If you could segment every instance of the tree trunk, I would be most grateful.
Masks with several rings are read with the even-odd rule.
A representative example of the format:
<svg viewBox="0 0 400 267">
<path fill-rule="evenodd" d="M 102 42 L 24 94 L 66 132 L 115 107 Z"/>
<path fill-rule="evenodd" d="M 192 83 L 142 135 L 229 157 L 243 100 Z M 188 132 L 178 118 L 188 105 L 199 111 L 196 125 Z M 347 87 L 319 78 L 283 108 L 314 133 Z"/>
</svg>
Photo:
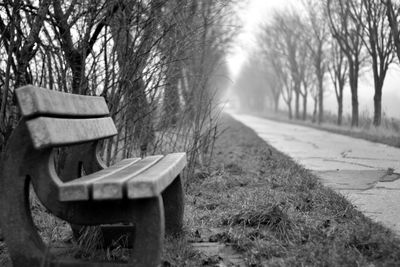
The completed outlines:
<svg viewBox="0 0 400 267">
<path fill-rule="evenodd" d="M 358 96 L 357 89 L 353 89 L 351 90 L 352 94 L 352 119 L 351 126 L 354 127 L 358 127 L 359 123 L 359 119 L 358 104 Z"/>
<path fill-rule="evenodd" d="M 382 87 L 378 86 L 378 88 L 375 88 L 374 103 L 374 116 L 373 123 L 376 127 L 381 125 L 381 121 L 382 107 L 381 103 L 382 95 Z"/>
<path fill-rule="evenodd" d="M 300 114 L 299 110 L 300 104 L 300 94 L 298 89 L 296 86 L 295 91 L 295 119 L 300 119 Z"/>
<path fill-rule="evenodd" d="M 291 101 L 287 103 L 288 107 L 288 117 L 291 121 L 293 119 L 293 115 L 292 110 Z"/>
<path fill-rule="evenodd" d="M 314 97 L 314 106 L 312 119 L 312 123 L 315 123 L 317 118 L 316 119 L 317 115 L 318 99 L 317 97 Z"/>
<path fill-rule="evenodd" d="M 180 108 L 179 101 L 179 94 L 178 89 L 177 82 L 174 82 L 177 80 L 175 76 L 170 79 L 175 81 L 171 84 L 166 86 L 164 93 L 163 106 L 163 118 L 164 116 L 163 124 L 166 125 L 170 125 L 172 126 L 177 124 L 178 116 Z"/>
<path fill-rule="evenodd" d="M 382 97 L 382 90 L 385 77 L 386 73 L 385 68 L 382 64 L 384 63 L 381 60 L 379 67 L 378 64 L 378 58 L 377 54 L 375 50 L 373 50 L 371 56 L 372 54 L 372 64 L 374 83 L 375 94 L 374 95 L 374 114 L 373 123 L 375 127 L 376 127 L 380 126 L 381 122 L 382 109 L 381 105 Z M 371 40 L 371 46 L 374 45 L 375 40 Z M 381 71 L 380 73 L 378 69 L 382 70 Z"/>
<path fill-rule="evenodd" d="M 177 124 L 179 111 L 180 109 L 180 105 L 178 87 L 179 80 L 178 75 L 180 67 L 175 65 L 175 63 L 170 63 L 167 68 L 166 75 L 166 82 L 164 90 L 163 99 L 163 115 L 162 126 L 174 126 Z"/>
<path fill-rule="evenodd" d="M 277 113 L 279 108 L 279 103 L 280 93 L 275 93 L 274 96 L 274 112 Z"/>
<path fill-rule="evenodd" d="M 393 42 L 396 48 L 395 50 L 398 58 L 400 61 L 400 39 L 398 25 L 396 13 L 391 0 L 386 0 L 386 12 L 389 23 L 392 33 Z"/>
<path fill-rule="evenodd" d="M 322 74 L 319 78 L 318 76 L 318 85 L 319 89 L 318 92 L 318 124 L 321 124 L 323 121 L 324 112 L 323 107 L 323 79 Z"/>
<path fill-rule="evenodd" d="M 352 58 L 348 58 L 349 62 L 349 81 L 351 90 L 352 116 L 351 126 L 354 127 L 358 127 L 359 121 L 358 100 L 358 70 L 357 63 L 354 63 Z"/>
<path fill-rule="evenodd" d="M 72 75 L 72 83 L 71 85 L 73 94 L 83 94 L 82 81 L 82 80 L 85 75 L 85 69 L 84 65 L 86 61 L 82 59 L 80 53 L 76 50 L 74 50 L 70 52 L 72 54 L 70 58 L 69 63 L 71 69 Z"/>
<path fill-rule="evenodd" d="M 340 95 L 337 100 L 338 100 L 338 110 L 337 121 L 337 125 L 342 125 L 343 109 L 343 97 L 344 96 Z"/>
<path fill-rule="evenodd" d="M 307 95 L 306 93 L 303 97 L 303 110 L 302 119 L 304 122 L 307 118 Z"/>
</svg>

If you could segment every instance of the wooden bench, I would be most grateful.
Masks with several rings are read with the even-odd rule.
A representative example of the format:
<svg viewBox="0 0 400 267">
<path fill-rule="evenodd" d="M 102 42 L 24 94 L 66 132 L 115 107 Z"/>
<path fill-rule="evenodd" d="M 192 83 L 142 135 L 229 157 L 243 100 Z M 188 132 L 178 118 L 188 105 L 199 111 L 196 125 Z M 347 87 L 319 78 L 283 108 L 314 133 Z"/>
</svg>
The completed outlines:
<svg viewBox="0 0 400 267">
<path fill-rule="evenodd" d="M 118 263 L 99 263 L 68 260 L 61 260 L 51 255 L 38 234 L 32 220 L 29 205 L 29 187 L 31 183 L 41 203 L 54 215 L 74 225 L 133 224 L 135 229 L 132 254 L 128 263 L 120 266 L 158 266 L 160 262 L 164 232 L 172 234 L 181 232 L 183 216 L 183 194 L 181 172 L 186 164 L 186 153 L 175 153 L 164 156 L 150 156 L 142 159 L 138 158 L 125 159 L 114 165 L 107 168 L 100 159 L 97 146 L 100 140 L 116 135 L 117 131 L 103 97 L 83 96 L 52 91 L 28 85 L 15 90 L 22 115 L 22 119 L 10 138 L 1 162 L 0 177 L 0 216 L 1 228 L 14 266 L 119 266 Z M 55 155 L 58 147 L 66 147 L 67 155 L 61 173 L 56 173 Z"/>
</svg>

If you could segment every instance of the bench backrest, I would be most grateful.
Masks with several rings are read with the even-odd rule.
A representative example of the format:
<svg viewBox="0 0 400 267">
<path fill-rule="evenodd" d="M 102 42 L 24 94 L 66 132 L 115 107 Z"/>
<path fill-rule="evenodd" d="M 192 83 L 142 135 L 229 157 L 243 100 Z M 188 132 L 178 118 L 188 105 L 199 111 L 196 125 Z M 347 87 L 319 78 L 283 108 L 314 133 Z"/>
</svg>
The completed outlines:
<svg viewBox="0 0 400 267">
<path fill-rule="evenodd" d="M 75 144 L 87 142 L 110 137 L 117 134 L 117 130 L 112 119 L 109 116 L 109 111 L 106 103 L 103 97 L 91 96 L 85 96 L 59 92 L 37 87 L 30 85 L 18 88 L 15 92 L 23 119 L 24 118 L 34 146 L 37 149 Z"/>
</svg>

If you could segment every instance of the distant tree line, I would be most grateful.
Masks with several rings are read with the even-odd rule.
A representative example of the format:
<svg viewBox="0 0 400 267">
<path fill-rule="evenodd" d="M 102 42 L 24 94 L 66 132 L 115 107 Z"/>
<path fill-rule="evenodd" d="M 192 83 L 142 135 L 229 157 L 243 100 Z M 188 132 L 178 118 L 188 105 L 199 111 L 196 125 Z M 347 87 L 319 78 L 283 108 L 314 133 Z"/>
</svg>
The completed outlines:
<svg viewBox="0 0 400 267">
<path fill-rule="evenodd" d="M 104 144 L 104 157 L 108 163 L 119 157 L 127 157 L 147 153 L 160 153 L 177 150 L 187 150 L 192 163 L 197 162 L 201 155 L 209 155 L 209 147 L 216 133 L 214 108 L 217 104 L 213 101 L 215 94 L 212 72 L 221 62 L 235 32 L 231 22 L 233 0 L 219 0 L 214 1 L 202 0 L 115 0 L 111 1 L 97 0 L 69 1 L 51 0 L 36 1 L 18 0 L 5 0 L 0 3 L 0 142 L 2 150 L 19 119 L 19 113 L 13 91 L 20 86 L 30 84 L 60 91 L 86 95 L 100 95 L 105 97 L 119 132 L 118 136 Z"/>
<path fill-rule="evenodd" d="M 307 115 L 307 99 L 311 98 L 314 103 L 313 120 L 319 123 L 324 121 L 324 97 L 328 88 L 333 86 L 337 102 L 337 124 L 342 124 L 343 116 L 343 91 L 347 85 L 351 90 L 351 126 L 359 126 L 359 104 L 358 99 L 360 74 L 367 70 L 371 70 L 374 87 L 374 107 L 373 124 L 378 127 L 382 121 L 382 91 L 387 72 L 391 64 L 399 62 L 400 56 L 399 14 L 400 10 L 400 3 L 389 0 L 302 0 L 302 8 L 280 10 L 275 13 L 265 26 L 259 40 L 260 47 L 258 61 L 262 62 L 265 75 L 267 79 L 265 88 L 273 101 L 276 109 L 281 101 L 286 104 L 289 118 L 301 119 L 305 120 Z"/>
</svg>

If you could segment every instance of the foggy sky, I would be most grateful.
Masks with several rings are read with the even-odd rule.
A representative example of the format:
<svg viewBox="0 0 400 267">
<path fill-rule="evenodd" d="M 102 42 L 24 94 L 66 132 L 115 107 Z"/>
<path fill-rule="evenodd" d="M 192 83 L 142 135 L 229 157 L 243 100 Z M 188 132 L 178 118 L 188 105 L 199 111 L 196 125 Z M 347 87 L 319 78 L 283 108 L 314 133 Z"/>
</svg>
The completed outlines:
<svg viewBox="0 0 400 267">
<path fill-rule="evenodd" d="M 242 33 L 237 37 L 233 51 L 227 59 L 233 82 L 239 73 L 241 65 L 246 61 L 248 54 L 256 45 L 255 39 L 258 31 L 260 30 L 260 26 L 268 20 L 274 10 L 291 6 L 298 9 L 299 4 L 299 0 L 249 0 L 249 5 L 246 10 L 238 9 L 239 14 L 243 20 L 244 26 Z M 383 88 L 382 103 L 382 110 L 386 116 L 391 117 L 400 118 L 400 70 L 399 66 L 392 65 L 388 72 Z M 365 114 L 371 116 L 373 115 L 373 97 L 374 93 L 372 73 L 367 68 L 359 79 L 359 107 L 360 115 Z M 331 82 L 327 74 L 325 81 L 325 88 L 324 109 L 336 114 L 337 108 L 337 104 L 334 91 L 330 86 Z M 350 88 L 347 86 L 344 91 L 344 100 L 343 105 L 344 111 L 344 115 L 350 114 L 351 108 Z M 311 100 L 308 104 L 312 105 Z"/>
</svg>

